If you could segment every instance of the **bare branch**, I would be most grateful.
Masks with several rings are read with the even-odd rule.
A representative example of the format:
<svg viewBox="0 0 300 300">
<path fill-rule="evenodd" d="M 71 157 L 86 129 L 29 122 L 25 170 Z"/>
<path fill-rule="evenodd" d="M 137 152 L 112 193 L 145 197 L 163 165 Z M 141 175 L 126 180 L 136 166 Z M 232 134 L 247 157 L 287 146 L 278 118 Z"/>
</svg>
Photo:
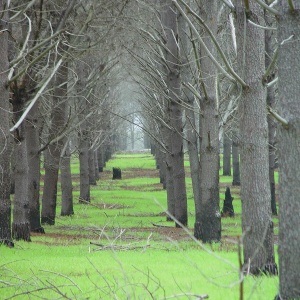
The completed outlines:
<svg viewBox="0 0 300 300">
<path fill-rule="evenodd" d="M 268 10 L 268 11 L 276 16 L 280 15 L 279 14 L 279 12 L 275 9 L 267 5 L 264 1 L 260 0 L 255 0 L 257 3 L 261 5 L 264 9 Z"/>
<path fill-rule="evenodd" d="M 55 74 L 62 62 L 62 59 L 60 59 L 57 64 L 54 68 L 51 73 L 47 79 L 36 94 L 34 98 L 31 101 L 31 102 L 22 115 L 18 121 L 10 130 L 10 132 L 11 132 L 18 128 L 23 121 L 26 117 L 30 110 L 41 95 L 44 90 Z"/>
<path fill-rule="evenodd" d="M 203 48 L 209 57 L 215 65 L 226 77 L 232 81 L 237 80 L 244 88 L 248 86 L 236 73 L 230 65 L 214 36 L 203 20 L 196 14 L 194 13 L 190 7 L 186 4 L 185 4 L 183 0 L 179 0 L 188 10 L 189 12 L 199 20 L 205 29 L 209 34 L 218 51 L 222 58 L 228 70 L 228 72 L 224 70 L 222 66 L 219 64 L 215 58 L 210 52 L 203 41 L 199 33 L 185 13 L 181 7 L 176 0 L 172 0 L 172 1 L 178 9 L 182 15 L 188 23 L 191 28 L 196 35 L 200 43 L 203 47 Z"/>
</svg>

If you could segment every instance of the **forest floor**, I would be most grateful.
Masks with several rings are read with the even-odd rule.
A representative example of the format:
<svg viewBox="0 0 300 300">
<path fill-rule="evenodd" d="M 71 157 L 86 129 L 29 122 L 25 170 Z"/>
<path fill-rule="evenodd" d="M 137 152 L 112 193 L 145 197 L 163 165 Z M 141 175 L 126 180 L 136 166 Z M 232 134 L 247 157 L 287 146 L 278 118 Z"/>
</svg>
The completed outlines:
<svg viewBox="0 0 300 300">
<path fill-rule="evenodd" d="M 226 186 L 230 186 L 234 198 L 235 217 L 222 218 L 222 243 L 203 245 L 193 239 L 194 207 L 188 162 L 186 167 L 189 228 L 176 228 L 173 222 L 167 222 L 164 208 L 166 204 L 166 192 L 159 181 L 159 172 L 155 167 L 154 159 L 150 154 L 117 154 L 107 164 L 98 181 L 96 186 L 91 186 L 91 202 L 86 205 L 78 203 L 79 191 L 79 165 L 77 159 L 73 160 L 72 171 L 74 202 L 74 216 L 60 217 L 60 185 L 58 191 L 58 201 L 56 222 L 55 226 L 45 226 L 46 234 L 32 233 L 32 242 L 15 241 L 15 249 L 0 248 L 0 299 L 158 299 L 201 299 L 197 295 L 208 294 L 211 300 L 239 299 L 239 280 L 238 245 L 241 235 L 241 204 L 239 187 L 231 187 L 231 177 L 220 176 L 220 203 L 221 209 Z M 278 278 L 259 277 L 255 278 L 250 276 L 244 279 L 244 287 L 245 299 L 273 299 L 278 287 Z M 122 168 L 122 180 L 112 180 L 112 167 Z M 274 219 L 276 230 L 277 218 Z"/>
</svg>

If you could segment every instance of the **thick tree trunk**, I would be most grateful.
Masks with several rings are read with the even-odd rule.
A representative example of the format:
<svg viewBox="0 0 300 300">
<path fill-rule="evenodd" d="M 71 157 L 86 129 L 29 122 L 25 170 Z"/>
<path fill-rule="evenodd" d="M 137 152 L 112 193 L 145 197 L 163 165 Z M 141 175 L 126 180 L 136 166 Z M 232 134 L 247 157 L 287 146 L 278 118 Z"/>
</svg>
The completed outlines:
<svg viewBox="0 0 300 300">
<path fill-rule="evenodd" d="M 65 140 L 68 144 L 66 145 L 65 150 L 61 157 L 60 161 L 61 181 L 62 204 L 61 209 L 61 216 L 69 216 L 74 214 L 73 203 L 73 195 L 72 191 L 73 189 L 72 185 L 71 166 L 71 155 L 70 151 L 69 142 Z"/>
<path fill-rule="evenodd" d="M 30 228 L 32 232 L 37 232 L 44 233 L 44 229 L 41 225 L 40 216 L 40 202 L 39 198 L 40 194 L 40 155 L 39 151 L 40 147 L 39 137 L 38 112 L 38 103 L 35 103 L 27 116 L 25 124 L 26 144 L 27 149 L 28 165 L 29 169 L 28 176 L 28 193 L 30 213 Z"/>
<path fill-rule="evenodd" d="M 207 58 L 206 54 L 202 53 L 203 55 L 200 60 L 204 90 L 202 91 L 204 96 L 200 103 L 202 112 L 201 121 L 200 162 L 200 191 L 201 207 L 200 212 L 196 214 L 194 236 L 204 242 L 220 241 L 221 237 L 221 216 L 219 204 L 220 201 L 219 196 L 219 130 L 218 107 L 216 96 L 216 82 L 215 78 L 217 75 L 216 68 L 209 58 Z M 217 1 L 208 1 L 210 2 L 203 1 L 202 6 L 205 13 L 203 17 L 207 25 L 214 34 L 217 34 L 217 24 L 216 20 L 217 12 Z M 208 48 L 213 51 L 212 41 L 207 38 L 206 43 Z"/>
<path fill-rule="evenodd" d="M 238 67 L 243 79 L 248 83 L 249 87 L 243 89 L 241 98 L 238 109 L 239 115 L 240 137 L 240 149 L 241 163 L 240 161 L 241 181 L 242 219 L 243 239 L 243 244 L 244 264 L 245 270 L 249 270 L 253 275 L 258 275 L 262 272 L 273 274 L 277 274 L 277 269 L 274 257 L 273 224 L 271 210 L 271 201 L 269 177 L 268 150 L 268 130 L 266 112 L 266 90 L 262 82 L 262 76 L 265 70 L 265 59 L 264 50 L 265 48 L 264 31 L 254 26 L 249 23 L 245 23 L 247 14 L 244 6 L 241 1 L 237 1 L 237 39 Z M 251 19 L 256 23 L 260 23 L 264 19 L 264 15 L 262 7 L 254 1 L 250 1 L 251 13 Z"/>
<path fill-rule="evenodd" d="M 0 0 L 0 8 L 3 12 L 0 24 L 3 31 L 0 36 L 0 57 L 1 55 L 0 64 L 0 126 L 1 130 L 0 137 L 0 209 L 0 244 L 3 243 L 13 247 L 11 232 L 11 212 L 10 189 L 10 149 L 9 145 L 10 141 L 9 124 L 9 91 L 7 86 L 8 66 L 8 31 L 4 30 L 8 26 L 5 22 L 7 19 L 7 11 L 5 7 L 6 1 Z"/>
<path fill-rule="evenodd" d="M 56 143 L 50 144 L 47 150 L 47 153 L 45 157 L 45 169 L 44 188 L 42 202 L 41 224 L 45 224 L 54 225 L 55 223 L 57 196 L 57 189 L 59 166 L 61 152 L 63 148 L 63 141 L 61 140 Z M 67 65 L 65 64 L 59 68 L 56 75 L 53 102 L 53 109 L 51 115 L 51 125 L 49 131 L 49 139 L 55 138 L 64 128 L 66 121 L 66 113 L 67 103 L 66 99 L 67 95 L 67 88 L 68 72 Z"/>
<path fill-rule="evenodd" d="M 230 139 L 224 131 L 223 140 L 223 175 L 226 176 L 231 176 L 231 144 L 232 144 Z"/>
<path fill-rule="evenodd" d="M 300 75 L 300 60 L 299 56 L 300 42 L 299 38 L 300 30 L 300 5 L 299 1 L 293 1 L 296 11 L 291 11 L 288 5 L 288 1 L 280 1 L 280 11 L 278 33 L 279 50 L 278 75 L 279 111 L 282 117 L 288 121 L 288 128 L 279 125 L 278 132 L 279 164 L 279 260 L 280 296 L 282 300 L 293 299 L 300 299 L 300 278 L 299 274 L 300 266 L 300 257 L 299 253 L 300 237 L 300 220 L 299 216 L 300 208 L 300 200 L 299 202 L 300 188 L 299 180 L 300 176 L 300 157 L 299 153 L 300 137 L 300 107 L 299 103 L 300 87 L 299 83 Z"/>
</svg>

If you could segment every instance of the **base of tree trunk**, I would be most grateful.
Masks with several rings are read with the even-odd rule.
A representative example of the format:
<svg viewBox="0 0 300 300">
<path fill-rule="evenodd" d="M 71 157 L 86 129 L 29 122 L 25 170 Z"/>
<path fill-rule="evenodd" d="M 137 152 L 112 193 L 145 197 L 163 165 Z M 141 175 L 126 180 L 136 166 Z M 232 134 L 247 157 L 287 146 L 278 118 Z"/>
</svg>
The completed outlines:
<svg viewBox="0 0 300 300">
<path fill-rule="evenodd" d="M 29 223 L 14 223 L 13 221 L 12 226 L 12 238 L 16 240 L 20 240 L 29 241 L 27 242 L 31 241 L 30 236 L 30 227 Z"/>
<path fill-rule="evenodd" d="M 9 248 L 13 248 L 14 246 L 14 244 L 12 240 L 7 239 L 3 239 L 1 240 L 0 238 L 0 246 L 2 244 L 9 247 Z"/>
<path fill-rule="evenodd" d="M 40 227 L 36 227 L 38 228 L 31 229 L 31 233 L 32 232 L 38 233 L 45 234 L 45 231 L 43 227 L 42 226 Z"/>
<path fill-rule="evenodd" d="M 209 220 L 205 220 L 204 222 L 195 222 L 194 227 L 194 236 L 197 240 L 201 240 L 204 243 L 220 242 L 221 240 L 221 227 L 218 229 L 213 228 L 216 226 L 211 226 L 210 223 L 214 224 L 212 223 L 214 222 L 209 222 Z"/>
<path fill-rule="evenodd" d="M 61 212 L 61 216 L 73 216 L 74 215 L 74 211 L 69 211 L 71 212 Z"/>
<path fill-rule="evenodd" d="M 47 216 L 42 216 L 41 219 L 41 224 L 44 225 L 55 225 L 55 218 Z"/>
<path fill-rule="evenodd" d="M 118 179 L 122 179 L 121 173 L 121 169 L 119 168 L 113 168 L 113 179 L 112 177 L 113 180 Z"/>
<path fill-rule="evenodd" d="M 83 198 L 79 198 L 79 204 L 89 204 L 91 202 L 89 197 L 88 197 L 84 199 Z"/>
<path fill-rule="evenodd" d="M 257 276 L 265 275 L 272 276 L 277 276 L 278 274 L 278 268 L 276 263 L 268 263 L 264 265 L 263 268 L 252 265 L 251 264 L 250 269 L 246 263 L 243 267 L 244 271 L 244 274 L 247 274 Z"/>
<path fill-rule="evenodd" d="M 232 184 L 232 186 L 240 186 L 240 181 L 233 181 Z"/>
</svg>

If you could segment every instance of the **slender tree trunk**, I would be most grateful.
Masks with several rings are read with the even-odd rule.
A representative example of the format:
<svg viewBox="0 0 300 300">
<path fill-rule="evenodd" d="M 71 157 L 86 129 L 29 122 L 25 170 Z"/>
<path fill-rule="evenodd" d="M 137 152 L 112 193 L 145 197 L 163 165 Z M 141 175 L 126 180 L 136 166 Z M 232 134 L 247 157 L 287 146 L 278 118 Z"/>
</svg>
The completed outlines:
<svg viewBox="0 0 300 300">
<path fill-rule="evenodd" d="M 273 215 L 277 215 L 277 211 L 275 193 L 275 160 L 276 156 L 275 151 L 275 143 L 276 125 L 276 121 L 268 113 L 267 119 L 268 125 L 269 157 L 269 174 L 271 197 L 271 209 Z M 265 41 L 266 53 L 265 57 L 266 69 L 267 69 L 271 62 L 271 58 L 273 57 L 274 48 L 273 44 L 275 44 L 274 39 L 275 41 L 275 33 L 270 30 L 266 30 L 265 35 Z M 275 86 L 270 86 L 272 87 L 267 88 L 267 105 L 272 108 L 276 107 L 275 106 Z M 269 13 L 265 11 L 265 19 L 268 27 L 276 26 L 273 16 Z M 268 81 L 271 81 L 275 76 L 275 72 L 272 72 L 269 76 Z"/>
<path fill-rule="evenodd" d="M 62 203 L 61 212 L 61 216 L 69 216 L 74 214 L 73 203 L 73 195 L 72 191 L 73 189 L 72 185 L 71 166 L 71 156 L 69 144 L 69 142 L 66 137 L 64 142 L 68 144 L 65 147 L 65 151 L 62 153 L 60 161 L 61 181 Z"/>
<path fill-rule="evenodd" d="M 40 155 L 39 151 L 40 147 L 39 137 L 38 110 L 38 103 L 35 103 L 27 116 L 25 124 L 26 143 L 27 151 L 29 172 L 28 173 L 28 193 L 30 213 L 30 228 L 32 232 L 37 232 L 44 233 L 44 229 L 41 225 L 40 214 L 40 199 L 39 201 L 40 193 Z"/>
<path fill-rule="evenodd" d="M 168 212 L 167 219 L 168 221 L 172 221 L 175 216 L 175 198 L 174 191 L 173 170 L 173 163 L 171 157 L 171 143 L 170 138 L 171 140 L 171 135 L 168 128 L 164 128 L 163 130 L 164 134 L 163 135 L 165 138 L 165 146 L 167 150 L 166 154 L 165 155 L 165 159 L 166 179 L 167 202 L 167 208 Z"/>
<path fill-rule="evenodd" d="M 3 13 L 0 22 L 1 28 L 3 31 L 0 36 L 0 57 L 1 55 L 0 64 L 0 126 L 1 130 L 0 137 L 0 209 L 0 244 L 3 243 L 9 246 L 13 246 L 11 231 L 11 212 L 10 189 L 10 150 L 9 143 L 10 145 L 9 120 L 9 91 L 7 86 L 8 68 L 8 31 L 6 31 L 7 25 L 6 20 L 8 19 L 7 12 L 5 7 L 6 1 L 0 0 L 0 8 Z"/>
<path fill-rule="evenodd" d="M 200 191 L 201 207 L 200 212 L 196 214 L 196 218 L 194 232 L 194 236 L 204 242 L 220 241 L 221 237 L 221 216 L 219 204 L 220 201 L 219 196 L 219 130 L 218 107 L 216 95 L 216 82 L 215 78 L 217 75 L 216 68 L 209 58 L 205 54 L 200 60 L 204 90 L 202 91 L 204 96 L 200 103 L 202 112 L 201 121 L 200 162 Z M 217 24 L 216 20 L 217 12 L 217 1 L 203 1 L 202 6 L 204 14 L 203 17 L 208 27 L 216 36 L 217 30 Z M 213 51 L 212 41 L 207 38 L 206 43 L 208 48 Z"/>
<path fill-rule="evenodd" d="M 97 150 L 98 156 L 97 154 L 98 164 L 98 172 L 103 172 L 103 166 L 104 168 L 103 161 L 103 150 L 101 145 Z"/>
<path fill-rule="evenodd" d="M 242 227 L 243 231 L 243 242 L 244 264 L 245 270 L 249 270 L 253 275 L 258 275 L 262 272 L 273 274 L 277 274 L 277 268 L 274 257 L 273 224 L 271 210 L 271 201 L 269 177 L 268 150 L 268 130 L 266 112 L 266 90 L 262 83 L 262 76 L 265 70 L 265 59 L 264 50 L 265 48 L 264 31 L 246 22 L 247 13 L 244 6 L 241 1 L 237 1 L 237 39 L 238 67 L 242 78 L 248 83 L 249 87 L 243 89 L 241 98 L 238 109 L 239 113 L 240 138 L 241 172 Z M 263 9 L 255 0 L 249 1 L 251 9 L 251 18 L 253 22 L 261 24 L 264 17 Z"/>
<path fill-rule="evenodd" d="M 198 144 L 197 140 L 198 140 L 196 128 L 194 100 L 194 96 L 191 91 L 183 86 L 182 88 L 184 100 L 186 103 L 185 115 L 186 119 L 186 135 L 189 158 L 193 192 L 195 207 L 196 214 L 201 212 L 200 186 L 200 166 Z M 193 82 L 193 77 L 192 71 L 194 67 L 191 62 L 192 61 L 188 54 L 191 52 L 192 45 L 190 39 L 188 35 L 188 27 L 186 22 L 180 13 L 178 19 L 179 37 L 181 50 L 181 60 L 182 64 L 181 68 L 182 82 L 187 83 Z"/>
<path fill-rule="evenodd" d="M 89 173 L 89 142 L 88 133 L 87 131 L 83 129 L 80 134 L 79 147 L 79 151 L 80 173 L 80 193 L 79 202 L 83 203 L 90 202 L 90 194 Z"/>
<path fill-rule="evenodd" d="M 94 160 L 95 178 L 97 182 L 100 178 L 99 173 L 98 156 L 98 151 L 96 150 L 93 151 L 94 155 Z"/>
<path fill-rule="evenodd" d="M 232 164 L 233 176 L 233 180 L 232 185 L 235 186 L 240 186 L 240 173 L 239 152 L 239 148 L 238 144 L 234 141 L 232 143 Z"/>
<path fill-rule="evenodd" d="M 294 299 L 300 299 L 300 275 L 299 277 L 300 263 L 299 249 L 300 241 L 300 220 L 299 216 L 300 208 L 300 203 L 299 199 L 300 191 L 300 186 L 299 182 L 300 174 L 300 157 L 299 153 L 300 137 L 300 107 L 299 103 L 300 87 L 299 83 L 300 73 L 300 61 L 299 56 L 300 42 L 299 38 L 300 30 L 300 5 L 299 1 L 294 1 L 295 11 L 291 10 L 288 5 L 288 1 L 281 0 L 279 6 L 280 17 L 279 15 L 278 39 L 279 43 L 278 82 L 279 111 L 282 117 L 288 121 L 288 127 L 278 126 L 279 171 L 279 262 L 280 296 L 281 300 Z"/>
<path fill-rule="evenodd" d="M 224 131 L 223 138 L 223 175 L 226 176 L 231 176 L 231 144 L 232 144 L 230 139 Z"/>
<path fill-rule="evenodd" d="M 164 14 L 163 23 L 166 35 L 166 46 L 168 50 L 166 53 L 166 60 L 168 63 L 168 72 L 166 76 L 166 81 L 168 88 L 169 95 L 167 108 L 170 119 L 171 130 L 169 132 L 171 135 L 170 139 L 171 147 L 171 153 L 170 158 L 172 162 L 172 171 L 175 207 L 175 218 L 179 223 L 176 222 L 176 226 L 180 226 L 180 224 L 186 226 L 188 222 L 187 207 L 187 201 L 185 179 L 184 161 L 183 142 L 183 133 L 182 110 L 181 90 L 180 67 L 179 48 L 177 45 L 176 37 L 178 37 L 178 29 L 176 9 L 175 5 L 169 0 L 167 0 Z"/>
<path fill-rule="evenodd" d="M 88 155 L 89 173 L 89 184 L 92 185 L 96 185 L 96 178 L 95 169 L 94 150 L 91 148 L 90 147 L 88 151 Z"/>
<path fill-rule="evenodd" d="M 45 169 L 44 188 L 42 202 L 42 207 L 41 220 L 42 224 L 54 225 L 55 223 L 57 196 L 57 189 L 59 166 L 60 158 L 63 147 L 63 141 L 61 140 L 56 143 L 51 144 L 48 146 L 47 153 L 45 157 Z M 66 113 L 67 103 L 66 99 L 67 95 L 67 88 L 68 72 L 67 65 L 65 64 L 58 69 L 56 76 L 53 100 L 52 121 L 49 131 L 50 139 L 56 137 L 64 128 L 66 121 Z"/>
</svg>

